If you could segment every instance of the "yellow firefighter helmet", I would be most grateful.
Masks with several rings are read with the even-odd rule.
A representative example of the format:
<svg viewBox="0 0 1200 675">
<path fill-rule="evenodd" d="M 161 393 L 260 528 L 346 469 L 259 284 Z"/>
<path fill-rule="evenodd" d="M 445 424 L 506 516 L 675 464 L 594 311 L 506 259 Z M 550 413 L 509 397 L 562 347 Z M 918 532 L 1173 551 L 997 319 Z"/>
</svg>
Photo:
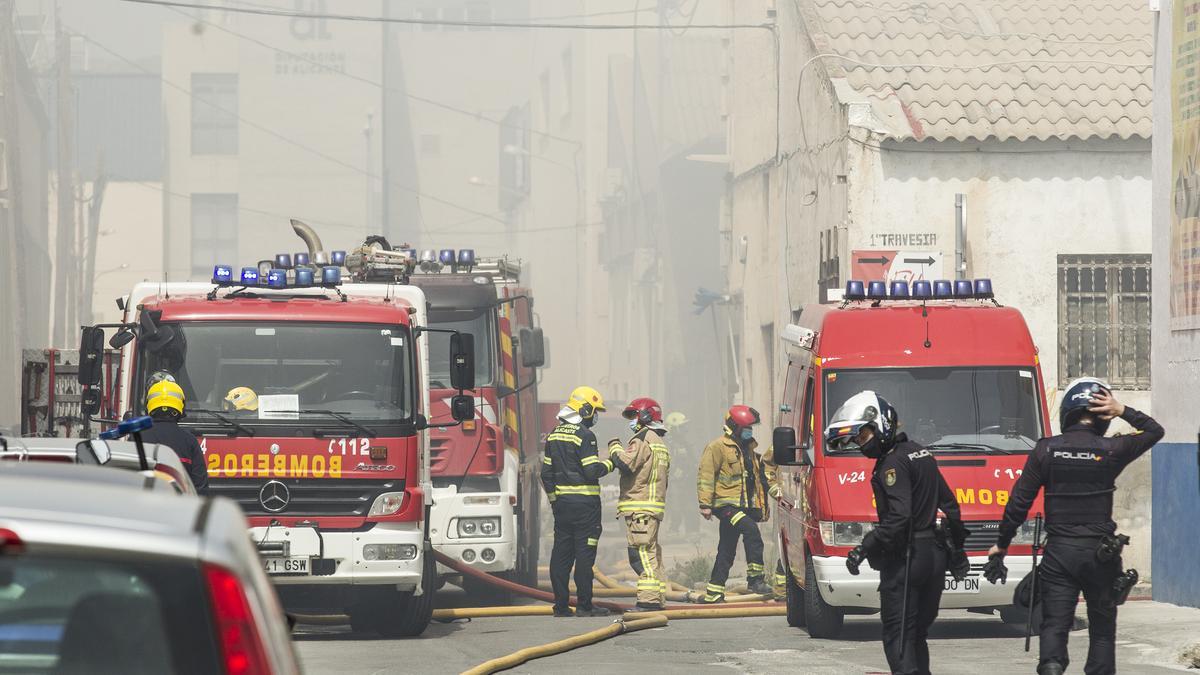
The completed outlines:
<svg viewBox="0 0 1200 675">
<path fill-rule="evenodd" d="M 228 392 L 224 400 L 226 409 L 237 411 L 258 411 L 258 396 L 251 388 L 240 386 L 232 389 Z"/>
<path fill-rule="evenodd" d="M 179 415 L 183 415 L 185 398 L 183 390 L 175 381 L 163 379 L 152 384 L 147 391 L 146 411 L 151 414 L 161 409 L 166 409 L 174 412 Z"/>
<path fill-rule="evenodd" d="M 578 413 L 584 418 L 592 418 L 596 412 L 606 411 L 602 395 L 595 389 L 589 386 L 579 386 L 572 391 L 568 400 L 566 406 Z"/>
</svg>

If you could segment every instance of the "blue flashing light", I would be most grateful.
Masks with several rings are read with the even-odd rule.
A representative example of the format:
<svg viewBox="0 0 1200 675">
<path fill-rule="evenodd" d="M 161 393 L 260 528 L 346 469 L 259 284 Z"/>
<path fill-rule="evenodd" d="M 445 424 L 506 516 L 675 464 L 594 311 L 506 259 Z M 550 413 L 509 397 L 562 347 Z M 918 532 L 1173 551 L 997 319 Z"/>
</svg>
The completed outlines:
<svg viewBox="0 0 1200 675">
<path fill-rule="evenodd" d="M 321 284 L 324 286 L 336 286 L 341 284 L 341 272 L 340 268 L 332 266 L 326 266 L 321 269 Z"/>
<path fill-rule="evenodd" d="M 905 281 L 892 281 L 890 289 L 890 297 L 900 299 L 905 299 L 909 297 L 909 284 Z"/>
<path fill-rule="evenodd" d="M 248 286 L 253 285 L 257 285 L 259 282 L 259 273 L 257 267 L 243 267 L 241 271 L 241 283 Z"/>
<path fill-rule="evenodd" d="M 292 258 L 290 254 L 283 253 L 285 254 L 277 254 L 275 258 L 274 268 L 287 270 L 292 268 Z"/>
<path fill-rule="evenodd" d="M 934 280 L 934 297 L 940 299 L 950 298 L 953 297 L 952 285 L 949 280 Z"/>
<path fill-rule="evenodd" d="M 860 300 L 865 298 L 865 286 L 863 281 L 857 280 L 848 280 L 843 297 L 846 300 Z"/>
<path fill-rule="evenodd" d="M 286 270 L 278 269 L 272 269 L 267 275 L 266 285 L 271 288 L 281 289 L 286 287 L 287 275 Z"/>
<path fill-rule="evenodd" d="M 456 254 L 454 249 L 442 249 L 439 253 L 439 261 L 444 265 L 452 265 L 456 263 Z"/>
<path fill-rule="evenodd" d="M 102 432 L 98 437 L 103 440 L 115 440 L 133 433 L 144 431 L 153 427 L 153 419 L 148 416 L 142 416 L 120 422 L 115 428 Z"/>
<path fill-rule="evenodd" d="M 974 297 L 982 299 L 990 299 L 994 297 L 991 279 L 981 278 L 974 281 Z"/>
<path fill-rule="evenodd" d="M 294 254 L 293 258 L 296 267 L 305 266 L 310 264 L 309 253 L 304 252 Z"/>
<path fill-rule="evenodd" d="M 414 248 L 406 248 L 401 250 L 407 258 L 414 261 L 417 259 L 417 250 Z"/>
<path fill-rule="evenodd" d="M 233 284 L 233 270 L 231 266 L 223 265 L 215 265 L 213 271 L 212 283 L 221 286 L 227 286 Z"/>
<path fill-rule="evenodd" d="M 460 249 L 458 252 L 458 257 L 457 259 L 458 265 L 469 267 L 473 266 L 475 262 L 475 253 L 474 249 Z"/>
<path fill-rule="evenodd" d="M 308 287 L 313 285 L 314 281 L 314 271 L 310 268 L 300 268 L 295 271 L 295 286 L 300 287 Z"/>
<path fill-rule="evenodd" d="M 881 299 L 887 297 L 885 282 L 876 280 L 868 282 L 867 297 L 873 299 Z"/>
<path fill-rule="evenodd" d="M 968 280 L 956 280 L 954 283 L 954 296 L 957 298 L 971 298 L 974 294 L 972 281 Z"/>
<path fill-rule="evenodd" d="M 340 267 L 345 266 L 346 255 L 346 251 L 342 250 L 335 250 L 330 253 L 330 261 L 332 265 Z"/>
<path fill-rule="evenodd" d="M 913 283 L 912 292 L 912 297 L 919 299 L 928 299 L 933 297 L 932 285 L 930 281 L 926 280 L 918 280 Z"/>
</svg>

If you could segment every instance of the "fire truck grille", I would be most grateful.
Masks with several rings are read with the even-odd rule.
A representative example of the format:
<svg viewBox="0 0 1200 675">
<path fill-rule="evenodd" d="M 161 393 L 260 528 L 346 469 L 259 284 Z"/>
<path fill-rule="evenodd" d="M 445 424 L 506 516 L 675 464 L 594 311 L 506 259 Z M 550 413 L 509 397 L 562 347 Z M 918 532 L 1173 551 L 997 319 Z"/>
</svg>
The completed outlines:
<svg viewBox="0 0 1200 675">
<path fill-rule="evenodd" d="M 970 532 L 965 543 L 965 550 L 969 552 L 985 551 L 995 544 L 998 535 L 999 521 L 965 521 L 965 525 Z"/>
<path fill-rule="evenodd" d="M 336 481 L 319 479 L 209 479 L 209 495 L 226 497 L 237 502 L 246 514 L 252 516 L 366 516 L 377 496 L 384 492 L 403 491 L 404 480 L 345 479 Z"/>
</svg>

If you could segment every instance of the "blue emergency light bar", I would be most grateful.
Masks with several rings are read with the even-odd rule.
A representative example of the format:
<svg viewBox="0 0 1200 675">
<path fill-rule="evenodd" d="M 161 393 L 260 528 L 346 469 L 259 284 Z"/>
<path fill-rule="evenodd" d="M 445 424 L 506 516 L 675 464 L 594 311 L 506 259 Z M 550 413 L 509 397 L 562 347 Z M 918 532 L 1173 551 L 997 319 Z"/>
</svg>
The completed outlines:
<svg viewBox="0 0 1200 675">
<path fill-rule="evenodd" d="M 858 300 L 865 299 L 865 286 L 863 281 L 857 280 L 848 280 L 843 297 L 846 300 Z"/>
<path fill-rule="evenodd" d="M 341 267 L 345 265 L 346 255 L 346 251 L 342 250 L 335 250 L 330 253 L 330 263 L 335 266 Z"/>
<path fill-rule="evenodd" d="M 953 294 L 951 282 L 948 280 L 934 280 L 934 297 L 939 299 L 952 298 Z"/>
<path fill-rule="evenodd" d="M 298 287 L 311 287 L 314 283 L 314 271 L 310 268 L 298 268 L 295 272 L 295 278 L 294 285 Z"/>
<path fill-rule="evenodd" d="M 907 299 L 909 296 L 909 284 L 905 281 L 892 281 L 890 287 L 890 297 L 898 299 Z"/>
<path fill-rule="evenodd" d="M 259 283 L 262 285 L 267 285 L 268 281 L 268 276 L 274 267 L 272 261 L 268 260 L 258 261 L 257 267 L 259 279 Z"/>
<path fill-rule="evenodd" d="M 439 261 L 445 265 L 452 265 L 456 263 L 456 253 L 454 249 L 442 249 L 439 253 Z"/>
<path fill-rule="evenodd" d="M 982 278 L 974 280 L 974 296 L 981 299 L 990 299 L 994 297 L 991 280 L 987 278 Z"/>
<path fill-rule="evenodd" d="M 122 421 L 114 428 L 100 433 L 98 437 L 102 440 L 115 440 L 121 438 L 130 434 L 140 432 L 152 428 L 153 424 L 153 419 L 149 416 L 142 416 Z"/>
<path fill-rule="evenodd" d="M 929 299 L 933 297 L 932 285 L 930 281 L 926 280 L 918 280 L 913 283 L 912 293 L 912 297 L 918 299 Z"/>
<path fill-rule="evenodd" d="M 310 264 L 310 258 L 308 253 L 304 252 L 296 253 L 293 257 L 294 263 L 296 267 L 305 266 Z"/>
<path fill-rule="evenodd" d="M 971 280 L 956 280 L 954 283 L 954 296 L 958 298 L 970 298 L 974 296 L 973 288 L 973 284 Z"/>
<path fill-rule="evenodd" d="M 280 269 L 271 269 L 266 276 L 266 285 L 270 288 L 281 289 L 286 287 L 287 275 L 286 270 Z"/>
<path fill-rule="evenodd" d="M 868 281 L 867 293 L 867 297 L 871 299 L 881 299 L 887 297 L 885 281 Z"/>
<path fill-rule="evenodd" d="M 341 272 L 340 268 L 332 266 L 326 266 L 321 269 L 321 286 L 336 286 L 341 284 Z"/>
<path fill-rule="evenodd" d="M 223 265 L 215 265 L 213 271 L 212 282 L 219 286 L 225 286 L 232 285 L 233 281 L 233 270 L 231 266 Z"/>
<path fill-rule="evenodd" d="M 406 248 L 402 250 L 403 254 L 409 259 L 415 261 L 417 258 L 417 250 L 413 248 Z"/>
<path fill-rule="evenodd" d="M 459 249 L 457 260 L 459 266 L 472 267 L 475 263 L 475 253 L 474 249 Z"/>
<path fill-rule="evenodd" d="M 292 268 L 292 258 L 290 254 L 283 253 L 285 254 L 276 254 L 275 259 L 274 268 L 287 270 Z"/>
<path fill-rule="evenodd" d="M 242 267 L 240 279 L 242 284 L 248 286 L 253 285 L 257 285 L 259 281 L 259 275 L 257 267 Z"/>
</svg>

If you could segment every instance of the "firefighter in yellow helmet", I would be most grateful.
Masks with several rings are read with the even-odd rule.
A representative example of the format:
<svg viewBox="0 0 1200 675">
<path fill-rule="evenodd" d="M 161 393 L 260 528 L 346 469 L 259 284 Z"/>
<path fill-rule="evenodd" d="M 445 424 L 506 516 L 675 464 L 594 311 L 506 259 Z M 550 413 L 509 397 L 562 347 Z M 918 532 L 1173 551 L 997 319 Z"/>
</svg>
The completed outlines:
<svg viewBox="0 0 1200 675">
<path fill-rule="evenodd" d="M 555 598 L 554 613 L 555 617 L 572 616 L 569 606 L 569 583 L 573 566 L 578 601 L 576 616 L 604 616 L 610 614 L 607 609 L 594 607 L 592 603 L 593 568 L 602 527 L 599 479 L 614 469 L 612 462 L 599 456 L 596 438 L 591 430 L 597 415 L 605 410 L 603 398 L 593 387 L 581 386 L 572 391 L 568 400 L 557 415 L 558 425 L 547 437 L 544 451 L 541 481 L 552 507 L 554 519 L 554 539 L 550 563 L 550 575 Z"/>
<path fill-rule="evenodd" d="M 185 397 L 182 387 L 172 378 L 162 378 L 150 385 L 146 394 L 146 411 L 154 419 L 153 427 L 141 433 L 145 443 L 158 443 L 171 448 L 186 468 L 194 486 L 199 494 L 205 494 L 207 490 L 208 476 L 203 451 L 195 435 L 179 427 L 178 420 L 184 415 Z"/>
</svg>

